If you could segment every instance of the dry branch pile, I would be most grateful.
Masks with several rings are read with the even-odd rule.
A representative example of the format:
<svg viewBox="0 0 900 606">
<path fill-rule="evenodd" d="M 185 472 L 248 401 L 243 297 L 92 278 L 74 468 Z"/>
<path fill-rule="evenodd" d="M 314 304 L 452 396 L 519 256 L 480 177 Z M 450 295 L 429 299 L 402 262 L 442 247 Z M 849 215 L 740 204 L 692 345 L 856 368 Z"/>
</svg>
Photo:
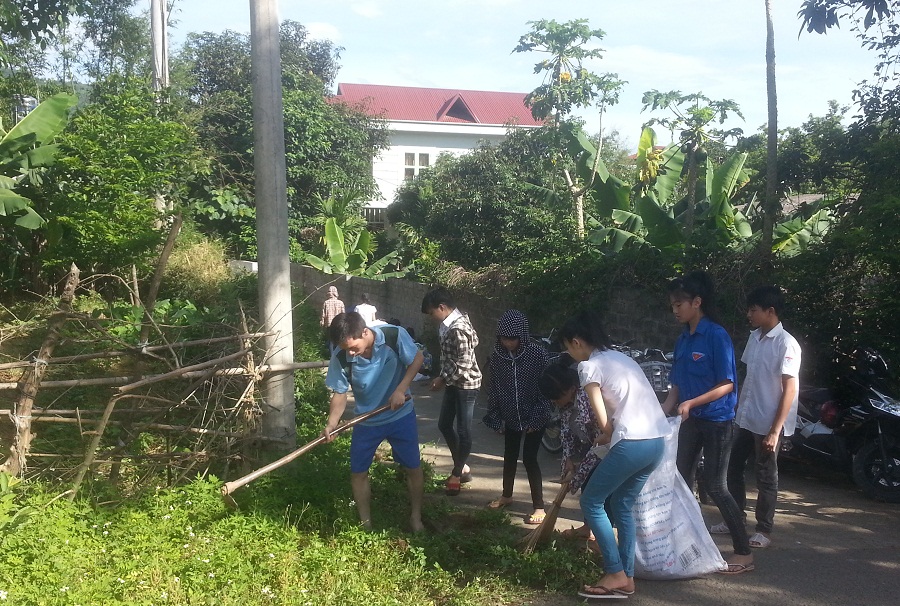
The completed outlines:
<svg viewBox="0 0 900 606">
<path fill-rule="evenodd" d="M 265 333 L 251 332 L 242 316 L 228 335 L 168 343 L 165 327 L 157 326 L 148 312 L 141 330 L 141 345 L 134 346 L 115 335 L 115 321 L 74 311 L 73 304 L 79 285 L 78 269 L 73 266 L 56 310 L 49 317 L 44 328 L 31 322 L 27 330 L 7 331 L 0 337 L 0 342 L 44 336 L 40 347 L 32 357 L 0 363 L 0 399 L 12 405 L 0 414 L 0 469 L 19 475 L 41 473 L 74 485 L 73 495 L 87 475 L 102 473 L 113 480 L 139 485 L 146 481 L 157 482 L 163 473 L 171 484 L 213 469 L 219 474 L 227 474 L 228 467 L 240 461 L 253 463 L 258 445 L 265 439 L 258 433 L 260 410 L 256 400 L 258 386 L 264 375 L 267 353 L 259 348 Z M 227 329 L 221 324 L 215 328 L 220 335 Z M 314 367 L 322 364 L 310 363 L 296 366 Z M 155 344 L 145 342 L 148 334 Z"/>
</svg>

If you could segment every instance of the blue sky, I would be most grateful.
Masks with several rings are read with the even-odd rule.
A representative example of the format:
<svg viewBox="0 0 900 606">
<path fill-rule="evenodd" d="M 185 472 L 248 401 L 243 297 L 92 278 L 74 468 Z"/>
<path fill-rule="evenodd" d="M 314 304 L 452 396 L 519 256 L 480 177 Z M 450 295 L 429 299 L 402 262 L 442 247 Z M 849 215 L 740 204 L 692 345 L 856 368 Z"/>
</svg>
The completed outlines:
<svg viewBox="0 0 900 606">
<path fill-rule="evenodd" d="M 540 59 L 536 53 L 510 54 L 521 35 L 529 31 L 528 20 L 588 18 L 591 27 L 605 30 L 603 59 L 586 65 L 595 73 L 613 72 L 628 82 L 618 103 L 604 116 L 603 129 L 617 129 L 632 145 L 637 141 L 641 124 L 654 115 L 640 112 L 642 92 L 652 89 L 702 93 L 714 99 L 732 98 L 739 104 L 747 121 L 736 119 L 725 124 L 753 134 L 766 120 L 765 61 L 765 17 L 763 0 L 636 0 L 615 2 L 608 0 L 318 0 L 278 0 L 279 16 L 303 23 L 315 37 L 328 39 L 343 47 L 338 82 L 528 92 L 541 83 L 532 68 Z M 774 0 L 779 127 L 798 126 L 810 115 L 824 115 L 829 99 L 851 106 L 853 89 L 858 82 L 871 77 L 874 53 L 862 50 L 847 26 L 823 36 L 802 32 L 796 14 L 802 0 Z M 177 0 L 177 27 L 169 33 L 174 46 L 189 32 L 232 30 L 249 33 L 249 0 Z M 596 132 L 599 124 L 595 113 L 585 113 L 588 131 Z"/>
</svg>

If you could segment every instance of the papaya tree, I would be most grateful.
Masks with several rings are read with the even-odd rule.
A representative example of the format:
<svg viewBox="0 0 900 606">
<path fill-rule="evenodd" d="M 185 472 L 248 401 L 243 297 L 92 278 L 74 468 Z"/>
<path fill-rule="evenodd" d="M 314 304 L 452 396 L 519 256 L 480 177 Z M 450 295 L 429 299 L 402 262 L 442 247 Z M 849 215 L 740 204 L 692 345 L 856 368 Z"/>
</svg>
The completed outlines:
<svg viewBox="0 0 900 606">
<path fill-rule="evenodd" d="M 584 65 L 585 60 L 602 58 L 603 49 L 588 47 L 594 40 L 599 41 L 606 35 L 602 29 L 591 29 L 586 19 L 577 19 L 563 23 L 552 20 L 542 20 L 529 22 L 533 30 L 521 37 L 513 52 L 539 52 L 550 56 L 534 65 L 534 74 L 543 74 L 543 83 L 526 96 L 525 102 L 530 107 L 534 118 L 545 122 L 552 127 L 562 127 L 574 109 L 596 106 L 599 112 L 601 126 L 600 141 L 602 145 L 602 116 L 606 109 L 618 102 L 620 92 L 625 83 L 615 73 L 596 74 L 588 70 Z M 584 209 L 584 196 L 591 184 L 578 184 L 569 167 L 562 163 L 562 171 L 574 203 L 578 237 L 583 239 L 585 232 Z M 589 174 L 598 175 L 597 169 Z M 599 161 L 599 152 L 595 157 Z"/>
</svg>

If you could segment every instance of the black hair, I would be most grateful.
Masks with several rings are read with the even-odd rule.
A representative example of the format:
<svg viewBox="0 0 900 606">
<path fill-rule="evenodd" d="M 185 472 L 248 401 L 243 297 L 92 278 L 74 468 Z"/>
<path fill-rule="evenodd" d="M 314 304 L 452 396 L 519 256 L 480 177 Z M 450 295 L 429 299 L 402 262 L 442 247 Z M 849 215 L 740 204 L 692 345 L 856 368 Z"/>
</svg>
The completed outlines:
<svg viewBox="0 0 900 606">
<path fill-rule="evenodd" d="M 579 386 L 579 379 L 577 371 L 569 365 L 557 363 L 549 364 L 538 380 L 538 388 L 541 394 L 546 398 L 550 400 L 557 400 L 567 391 L 573 387 Z"/>
<path fill-rule="evenodd" d="M 357 339 L 363 336 L 363 331 L 367 328 L 365 320 L 359 313 L 351 311 L 339 314 L 333 319 L 328 329 L 328 334 L 331 341 L 334 345 L 339 346 L 349 339 Z"/>
<path fill-rule="evenodd" d="M 667 291 L 671 297 L 683 300 L 691 300 L 698 296 L 701 300 L 700 308 L 704 315 L 714 319 L 716 315 L 715 308 L 715 289 L 711 277 L 704 271 L 697 270 L 671 280 L 667 286 Z"/>
<path fill-rule="evenodd" d="M 605 330 L 600 314 L 591 310 L 582 310 L 567 320 L 558 332 L 561 341 L 571 341 L 575 338 L 579 338 L 595 348 L 601 350 L 611 349 L 612 344 L 611 340 Z"/>
<path fill-rule="evenodd" d="M 778 287 L 771 285 L 757 287 L 748 294 L 746 299 L 747 307 L 757 306 L 764 310 L 771 308 L 774 309 L 776 316 L 780 315 L 784 307 L 784 297 L 781 291 Z"/>
<path fill-rule="evenodd" d="M 433 310 L 438 308 L 442 304 L 451 309 L 456 308 L 455 300 L 452 294 L 444 287 L 438 287 L 427 292 L 422 301 L 421 312 L 426 314 Z"/>
<path fill-rule="evenodd" d="M 361 302 L 365 304 L 370 304 L 370 301 L 368 293 L 361 293 L 360 298 Z"/>
<path fill-rule="evenodd" d="M 405 327 L 405 328 L 407 332 L 414 341 L 415 341 L 416 337 L 416 333 L 414 327 L 410 326 Z M 388 323 L 393 324 L 393 321 Z M 395 324 L 398 325 L 400 324 Z"/>
</svg>

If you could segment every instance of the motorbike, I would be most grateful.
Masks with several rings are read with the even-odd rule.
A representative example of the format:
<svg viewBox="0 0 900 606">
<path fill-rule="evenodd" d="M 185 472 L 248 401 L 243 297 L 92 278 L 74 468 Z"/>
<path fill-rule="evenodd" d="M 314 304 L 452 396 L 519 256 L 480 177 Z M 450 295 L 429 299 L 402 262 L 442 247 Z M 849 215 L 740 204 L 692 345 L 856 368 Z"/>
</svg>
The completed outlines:
<svg viewBox="0 0 900 606">
<path fill-rule="evenodd" d="M 854 351 L 852 369 L 840 390 L 817 388 L 800 390 L 797 425 L 794 434 L 782 442 L 780 456 L 818 460 L 846 471 L 869 498 L 900 504 L 900 401 L 893 394 L 898 394 L 884 358 L 870 347 Z"/>
</svg>

